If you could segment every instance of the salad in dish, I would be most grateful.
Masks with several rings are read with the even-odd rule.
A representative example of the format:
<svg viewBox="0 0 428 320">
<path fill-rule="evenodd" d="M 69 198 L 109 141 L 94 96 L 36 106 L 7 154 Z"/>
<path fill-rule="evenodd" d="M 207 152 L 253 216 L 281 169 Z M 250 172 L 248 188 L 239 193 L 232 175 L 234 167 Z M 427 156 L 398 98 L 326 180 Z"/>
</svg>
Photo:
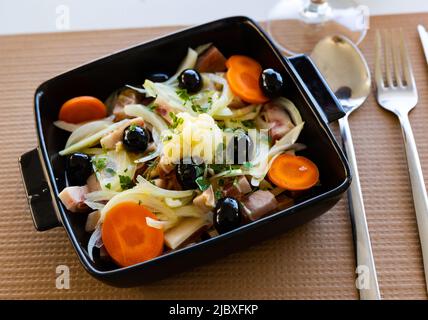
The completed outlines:
<svg viewBox="0 0 428 320">
<path fill-rule="evenodd" d="M 281 74 L 272 68 L 263 69 L 260 63 L 250 57 L 242 55 L 225 56 L 211 43 L 188 49 L 187 54 L 173 75 L 161 73 L 150 74 L 137 86 L 128 85 L 113 92 L 104 102 L 93 96 L 81 96 L 70 99 L 61 106 L 56 127 L 71 132 L 64 147 L 59 153 L 65 159 L 67 185 L 59 195 L 61 202 L 72 213 L 87 214 L 85 230 L 91 234 L 88 244 L 88 256 L 93 260 L 95 252 L 102 258 L 111 260 L 120 267 L 130 266 L 231 231 L 253 221 L 291 206 L 315 186 L 319 184 L 319 172 L 315 162 L 297 153 L 307 147 L 297 141 L 305 123 L 296 106 L 286 96 L 286 85 Z"/>
</svg>

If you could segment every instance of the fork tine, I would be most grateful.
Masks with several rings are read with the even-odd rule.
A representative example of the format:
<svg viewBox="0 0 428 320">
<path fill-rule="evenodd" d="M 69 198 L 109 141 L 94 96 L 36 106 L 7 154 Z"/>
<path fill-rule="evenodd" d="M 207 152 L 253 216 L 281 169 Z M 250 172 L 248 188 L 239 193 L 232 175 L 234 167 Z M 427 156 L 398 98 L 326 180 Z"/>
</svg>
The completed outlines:
<svg viewBox="0 0 428 320">
<path fill-rule="evenodd" d="M 392 40 L 392 57 L 394 65 L 394 76 L 398 87 L 403 85 L 403 84 L 400 65 L 402 64 L 401 61 L 401 56 L 400 51 L 401 53 L 400 46 L 400 41 L 397 41 L 397 39 L 391 38 Z"/>
<path fill-rule="evenodd" d="M 382 44 L 381 35 L 379 30 L 376 31 L 375 52 L 376 52 L 375 59 L 375 79 L 377 88 L 384 88 L 384 82 L 382 70 L 382 56 L 381 58 L 382 52 Z"/>
<path fill-rule="evenodd" d="M 400 45 L 402 60 L 402 65 L 404 77 L 407 86 L 415 88 L 415 80 L 413 74 L 412 68 L 408 52 L 406 46 L 404 38 L 402 29 L 400 29 Z"/>
<path fill-rule="evenodd" d="M 388 31 L 384 30 L 384 53 L 385 69 L 386 83 L 387 87 L 393 87 L 393 83 L 391 67 L 392 64 L 390 60 L 391 60 L 392 54 L 392 47 L 391 42 L 390 35 Z"/>
</svg>

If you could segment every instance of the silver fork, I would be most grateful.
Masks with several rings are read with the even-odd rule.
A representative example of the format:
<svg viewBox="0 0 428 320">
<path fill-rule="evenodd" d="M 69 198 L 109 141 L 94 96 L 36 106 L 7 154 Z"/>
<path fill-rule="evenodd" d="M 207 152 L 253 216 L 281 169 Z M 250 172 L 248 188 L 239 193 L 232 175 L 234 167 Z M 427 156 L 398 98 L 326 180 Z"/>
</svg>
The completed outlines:
<svg viewBox="0 0 428 320">
<path fill-rule="evenodd" d="M 404 142 L 413 197 L 423 257 L 426 284 L 428 289 L 428 199 L 423 175 L 417 150 L 413 134 L 409 120 L 408 114 L 416 105 L 418 101 L 418 94 L 408 53 L 406 47 L 402 30 L 400 30 L 398 36 L 392 39 L 391 31 L 384 33 L 384 47 L 382 51 L 382 40 L 380 32 L 377 30 L 376 39 L 375 77 L 377 89 L 377 100 L 380 106 L 396 115 L 400 121 Z M 384 75 L 382 65 L 382 54 L 384 57 Z"/>
</svg>

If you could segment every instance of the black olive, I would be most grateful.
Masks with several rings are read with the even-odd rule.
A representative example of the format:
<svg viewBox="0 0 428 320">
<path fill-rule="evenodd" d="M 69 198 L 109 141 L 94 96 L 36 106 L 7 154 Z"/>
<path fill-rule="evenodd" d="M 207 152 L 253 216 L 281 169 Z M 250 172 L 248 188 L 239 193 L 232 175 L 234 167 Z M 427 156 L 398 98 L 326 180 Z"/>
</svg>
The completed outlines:
<svg viewBox="0 0 428 320">
<path fill-rule="evenodd" d="M 176 165 L 175 170 L 176 177 L 178 181 L 184 190 L 197 189 L 198 187 L 196 180 L 199 177 L 203 175 L 204 169 L 202 164 L 196 164 L 189 159 L 185 159 L 180 163 Z"/>
<path fill-rule="evenodd" d="M 227 160 L 234 158 L 233 159 L 233 164 L 241 164 L 251 160 L 254 146 L 252 140 L 246 133 L 242 132 L 235 132 L 233 139 L 233 145 L 231 139 L 227 147 Z"/>
<path fill-rule="evenodd" d="M 82 153 L 74 153 L 68 157 L 66 164 L 66 171 L 68 180 L 70 185 L 75 186 L 80 186 L 85 185 L 88 178 L 93 172 L 91 160 L 90 156 L 86 154 Z"/>
<path fill-rule="evenodd" d="M 167 74 L 163 73 L 154 73 L 149 75 L 145 78 L 153 82 L 164 82 L 168 80 L 169 78 L 169 76 Z"/>
<path fill-rule="evenodd" d="M 280 96 L 284 84 L 283 81 L 281 74 L 273 69 L 269 68 L 270 69 L 266 69 L 261 73 L 260 80 L 260 86 L 263 92 L 267 97 L 272 98 Z"/>
<path fill-rule="evenodd" d="M 198 71 L 197 71 L 193 69 L 186 69 L 180 74 L 178 79 L 180 88 L 185 89 L 190 93 L 194 93 L 199 91 L 202 88 L 203 82 L 202 78 Z"/>
<path fill-rule="evenodd" d="M 130 125 L 124 130 L 123 137 L 122 141 L 124 146 L 127 151 L 134 152 L 145 152 L 148 146 L 149 136 L 148 132 L 142 127 L 134 125 Z"/>
<path fill-rule="evenodd" d="M 217 231 L 221 234 L 232 230 L 240 226 L 242 220 L 241 207 L 239 201 L 232 197 L 225 197 L 218 200 L 215 208 L 214 215 L 214 226 Z"/>
</svg>

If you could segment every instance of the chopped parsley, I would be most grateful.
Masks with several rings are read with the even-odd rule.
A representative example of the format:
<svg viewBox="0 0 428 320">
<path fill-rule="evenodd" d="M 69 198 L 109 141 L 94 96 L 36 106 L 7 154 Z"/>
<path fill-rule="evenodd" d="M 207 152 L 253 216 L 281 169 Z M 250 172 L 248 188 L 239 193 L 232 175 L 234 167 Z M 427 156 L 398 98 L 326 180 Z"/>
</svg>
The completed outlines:
<svg viewBox="0 0 428 320">
<path fill-rule="evenodd" d="M 129 189 L 133 187 L 133 183 L 130 177 L 125 175 L 119 175 L 119 179 L 122 190 L 124 190 Z"/>
<path fill-rule="evenodd" d="M 253 167 L 253 164 L 250 162 L 245 162 L 244 161 L 243 166 L 245 169 L 249 169 Z"/>
<path fill-rule="evenodd" d="M 215 199 L 218 200 L 221 198 L 222 198 L 222 191 L 220 190 L 216 190 L 215 193 Z"/>
<path fill-rule="evenodd" d="M 158 106 L 153 102 L 151 103 L 147 106 L 150 110 L 151 112 L 152 110 L 152 112 L 156 110 Z"/>
<path fill-rule="evenodd" d="M 187 90 L 185 89 L 177 89 L 176 92 L 178 96 L 182 101 L 183 99 L 183 104 L 187 103 L 186 102 L 191 100 L 191 98 Z"/>
<path fill-rule="evenodd" d="M 111 189 L 111 183 L 108 183 L 104 186 L 108 189 Z"/>
<path fill-rule="evenodd" d="M 107 158 L 94 158 L 93 157 L 92 162 L 94 166 L 96 171 L 98 171 L 98 172 L 102 170 L 106 167 L 107 163 Z"/>
<path fill-rule="evenodd" d="M 166 136 L 163 138 L 163 140 L 164 142 L 172 140 L 172 136 L 170 135 Z"/>
<path fill-rule="evenodd" d="M 202 176 L 201 176 L 197 178 L 196 179 L 195 181 L 201 191 L 203 191 L 207 190 L 210 186 L 211 185 L 208 179 L 206 179 Z"/>
<path fill-rule="evenodd" d="M 246 120 L 242 121 L 242 124 L 247 128 L 252 129 L 256 128 L 256 126 L 254 120 Z"/>
<path fill-rule="evenodd" d="M 204 113 L 209 109 L 205 107 L 198 104 L 192 104 L 192 106 L 191 106 L 193 111 L 199 113 Z"/>
<path fill-rule="evenodd" d="M 224 130 L 226 127 L 224 122 L 222 121 L 218 121 L 217 124 L 220 129 Z"/>
<path fill-rule="evenodd" d="M 131 124 L 129 128 L 130 131 L 135 131 L 137 127 L 137 125 L 133 124 Z"/>
<path fill-rule="evenodd" d="M 105 169 L 106 172 L 113 176 L 116 174 L 116 171 L 113 169 L 109 167 Z"/>
<path fill-rule="evenodd" d="M 174 129 L 176 128 L 184 122 L 184 119 L 182 118 L 177 117 L 173 112 L 170 112 L 169 115 L 170 116 L 172 120 L 172 125 L 171 123 L 170 128 Z"/>
<path fill-rule="evenodd" d="M 237 164 L 210 164 L 209 166 L 216 174 L 225 171 L 231 171 L 236 169 L 240 169 L 241 166 Z"/>
</svg>

